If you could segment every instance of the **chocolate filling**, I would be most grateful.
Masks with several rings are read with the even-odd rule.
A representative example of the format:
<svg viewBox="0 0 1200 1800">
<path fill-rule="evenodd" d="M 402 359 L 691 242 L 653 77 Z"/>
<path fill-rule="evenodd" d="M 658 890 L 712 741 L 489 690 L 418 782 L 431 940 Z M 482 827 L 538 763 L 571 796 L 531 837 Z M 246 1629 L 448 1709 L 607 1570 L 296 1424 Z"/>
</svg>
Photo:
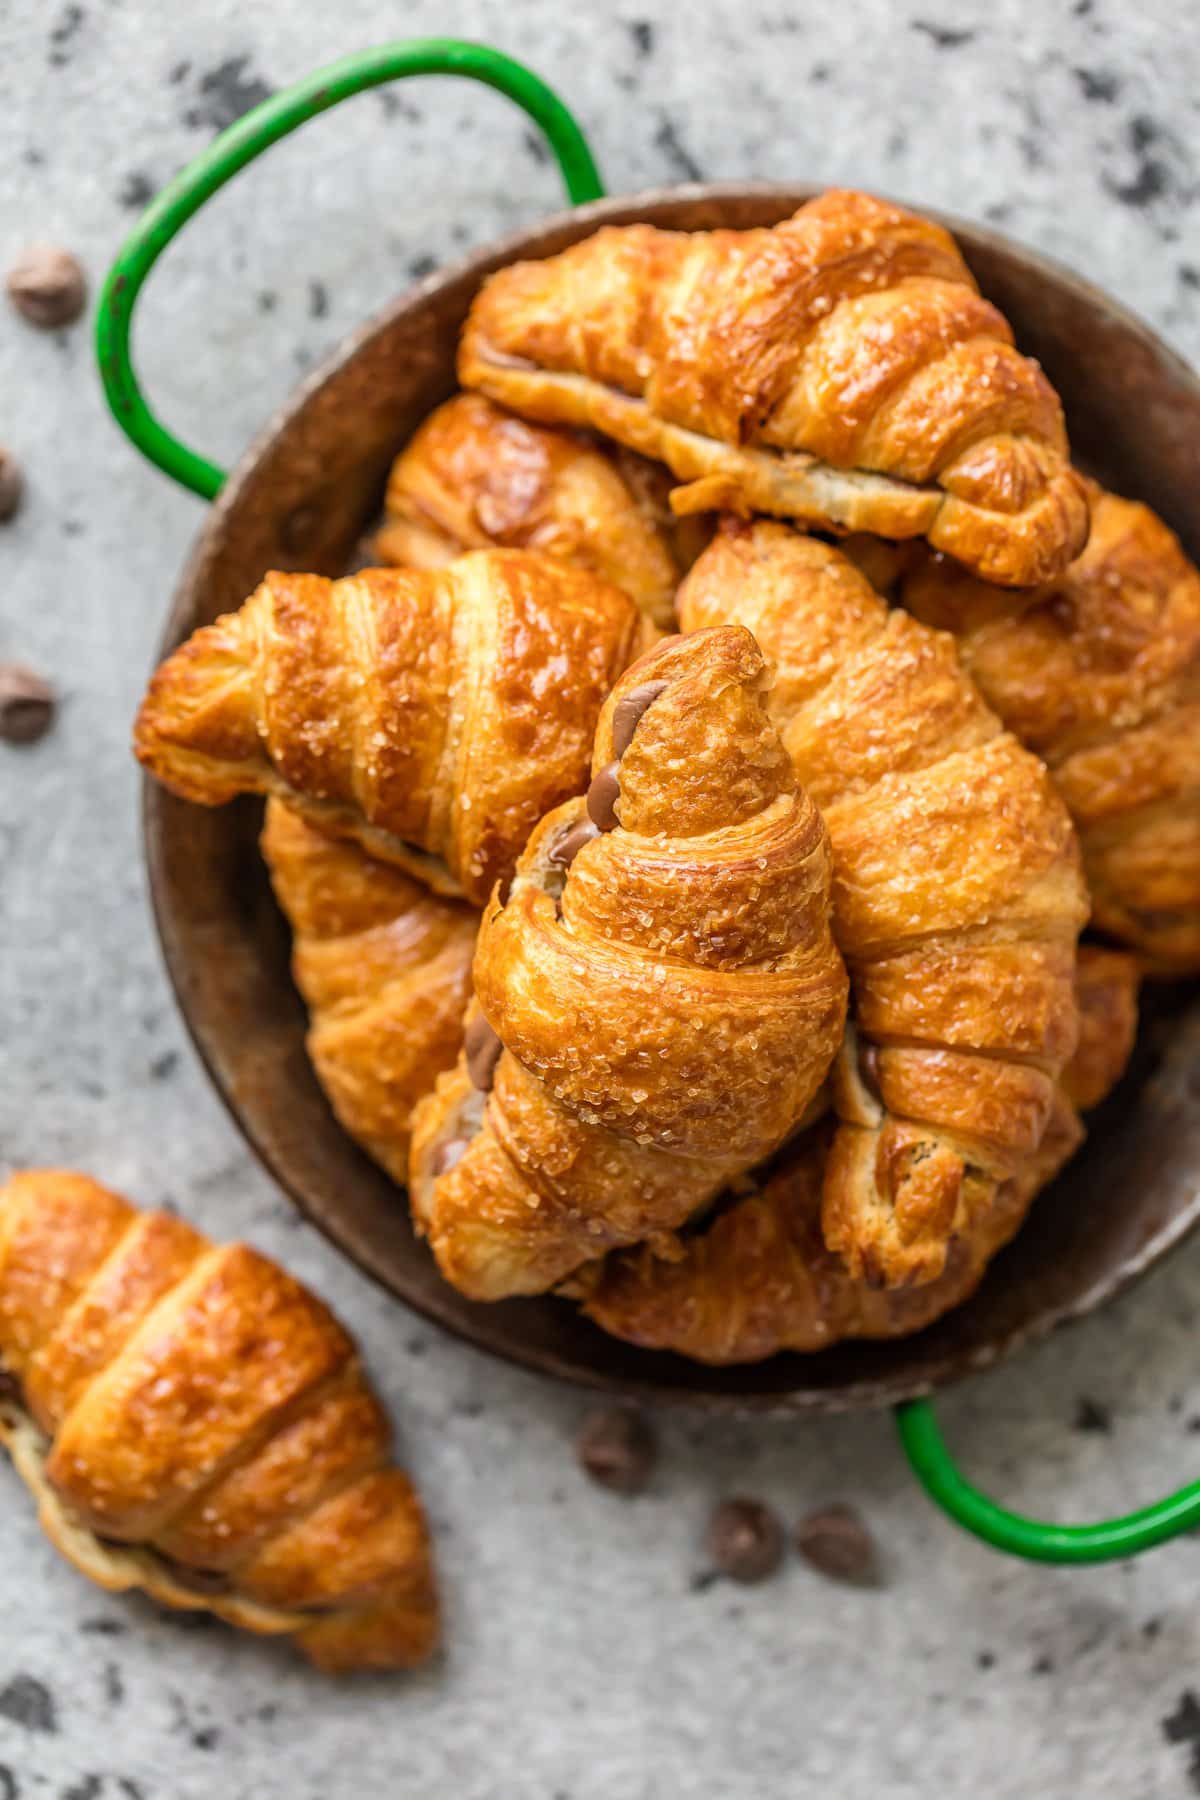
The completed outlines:
<svg viewBox="0 0 1200 1800">
<path fill-rule="evenodd" d="M 552 866 L 565 870 L 569 868 L 580 851 L 601 834 L 600 829 L 591 819 L 583 819 L 563 832 L 555 841 L 547 852 L 547 860 Z"/>
<path fill-rule="evenodd" d="M 641 718 L 649 707 L 665 690 L 669 684 L 666 680 L 651 680 L 637 686 L 621 697 L 614 707 L 612 730 L 614 756 L 619 761 L 628 748 Z"/>
<path fill-rule="evenodd" d="M 467 1071 L 473 1086 L 482 1092 L 490 1091 L 498 1061 L 503 1049 L 501 1041 L 483 1014 L 479 1013 L 471 1022 L 465 1033 L 464 1047 Z"/>
<path fill-rule="evenodd" d="M 434 1156 L 432 1164 L 432 1174 L 437 1178 L 451 1171 L 461 1159 L 468 1147 L 470 1141 L 464 1137 L 456 1137 L 445 1142 L 440 1146 Z"/>
<path fill-rule="evenodd" d="M 615 761 L 602 768 L 593 779 L 587 792 L 586 805 L 589 818 L 600 832 L 612 831 L 618 823 L 615 807 L 620 793 L 618 775 L 619 764 Z"/>
<path fill-rule="evenodd" d="M 877 1102 L 884 1104 L 880 1083 L 880 1055 L 878 1047 L 873 1044 L 866 1044 L 860 1048 L 858 1060 L 860 1077 L 868 1091 Z"/>
<path fill-rule="evenodd" d="M 18 1377 L 10 1371 L 0 1366 L 0 1405 L 7 1401 L 22 1407 L 24 1399 L 22 1385 Z"/>
</svg>

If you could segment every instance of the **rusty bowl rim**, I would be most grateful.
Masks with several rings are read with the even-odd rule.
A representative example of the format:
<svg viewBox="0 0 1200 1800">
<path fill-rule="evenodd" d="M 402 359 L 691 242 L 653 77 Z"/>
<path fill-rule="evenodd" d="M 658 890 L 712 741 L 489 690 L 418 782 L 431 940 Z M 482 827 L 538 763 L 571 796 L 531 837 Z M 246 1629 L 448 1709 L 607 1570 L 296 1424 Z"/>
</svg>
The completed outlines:
<svg viewBox="0 0 1200 1800">
<path fill-rule="evenodd" d="M 452 1312 L 451 1288 L 444 1308 L 428 1297 L 399 1292 L 382 1267 L 343 1239 L 334 1223 L 313 1208 L 304 1192 L 286 1176 L 221 1077 L 185 997 L 184 953 L 176 938 L 166 895 L 157 809 L 162 791 L 147 774 L 142 780 L 141 829 L 152 915 L 173 997 L 200 1062 L 236 1129 L 270 1177 L 327 1242 L 393 1299 L 471 1347 L 520 1369 L 582 1388 L 647 1403 L 700 1410 L 728 1417 L 817 1417 L 890 1406 L 929 1395 L 989 1368 L 1081 1319 L 1128 1291 L 1200 1226 L 1200 1180 L 1190 1203 L 1081 1295 L 1058 1304 L 974 1347 L 954 1351 L 928 1376 L 856 1378 L 823 1391 L 740 1393 L 684 1388 L 653 1376 L 614 1375 L 520 1342 L 519 1335 L 489 1326 L 489 1308 L 481 1306 L 465 1318 Z M 602 225 L 637 210 L 683 201 L 721 204 L 751 198 L 793 207 L 825 189 L 823 185 L 750 181 L 683 184 L 646 189 L 557 210 L 476 247 L 435 270 L 369 315 L 299 381 L 253 436 L 204 516 L 178 577 L 154 656 L 157 663 L 177 645 L 190 623 L 190 602 L 214 534 L 236 507 L 263 454 L 288 430 L 309 400 L 382 330 L 454 282 L 520 258 L 536 238 L 569 225 Z M 902 202 L 959 236 L 973 239 L 1043 275 L 1135 339 L 1200 399 L 1200 374 L 1142 318 L 1096 283 L 1055 258 L 987 225 L 917 202 Z"/>
</svg>

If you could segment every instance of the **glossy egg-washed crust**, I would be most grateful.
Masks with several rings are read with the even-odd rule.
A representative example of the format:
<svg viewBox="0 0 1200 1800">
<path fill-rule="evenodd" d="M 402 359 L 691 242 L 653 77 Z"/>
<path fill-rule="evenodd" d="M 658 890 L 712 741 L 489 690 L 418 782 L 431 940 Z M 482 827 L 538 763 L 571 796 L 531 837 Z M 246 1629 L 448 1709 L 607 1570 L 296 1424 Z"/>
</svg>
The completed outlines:
<svg viewBox="0 0 1200 1800">
<path fill-rule="evenodd" d="M 772 229 L 681 233 L 640 225 L 605 228 L 549 260 L 513 264 L 491 277 L 474 303 L 460 343 L 459 380 L 524 415 L 548 423 L 591 427 L 667 464 L 686 486 L 672 497 L 676 509 L 763 512 L 839 529 L 899 538 L 924 537 L 992 581 L 1020 586 L 1058 575 L 1086 540 L 1088 517 L 1083 483 L 1071 468 L 1059 400 L 1036 363 L 1016 352 L 1007 322 L 980 294 L 948 232 L 892 204 L 854 192 L 830 191 Z"/>
<path fill-rule="evenodd" d="M 1078 1020 L 1073 990 L 1076 939 L 1088 912 L 1078 847 L 1066 810 L 1041 762 L 1002 730 L 959 663 L 953 638 L 889 607 L 835 548 L 776 523 L 726 523 L 679 590 L 679 617 L 685 630 L 733 619 L 752 631 L 777 672 L 767 703 L 800 779 L 822 811 L 834 851 L 834 935 L 851 975 L 851 1023 L 833 1082 L 839 1125 L 826 1166 L 823 1217 L 827 1243 L 842 1254 L 852 1275 L 890 1286 L 933 1281 L 942 1273 L 951 1239 L 965 1235 L 992 1205 L 998 1184 L 1022 1177 L 1046 1130 L 1059 1074 L 1075 1048 Z"/>
<path fill-rule="evenodd" d="M 764 1157 L 800 1122 L 826 1076 L 843 1028 L 847 979 L 829 933 L 829 839 L 813 804 L 799 786 L 764 704 L 768 669 L 748 632 L 726 628 L 664 641 L 625 673 L 600 716 L 593 765 L 597 772 L 614 763 L 614 710 L 647 683 L 663 683 L 619 761 L 618 824 L 584 845 L 564 873 L 553 865 L 554 846 L 584 817 L 583 801 L 559 807 L 534 831 L 507 897 L 495 896 L 484 914 L 473 973 L 478 1004 L 504 1047 L 487 1100 L 472 1087 L 464 1059 L 418 1108 L 414 1119 L 410 1188 L 415 1216 L 448 1279 L 477 1299 L 542 1291 L 607 1249 L 671 1232 L 739 1170 Z M 463 1136 L 469 1140 L 458 1164 L 438 1175 L 438 1151 Z"/>
<path fill-rule="evenodd" d="M 498 545 L 533 550 L 567 559 L 625 592 L 656 628 L 671 628 L 675 587 L 700 544 L 687 521 L 674 520 L 667 503 L 668 471 L 627 451 L 614 455 L 575 432 L 534 425 L 511 415 L 478 394 L 462 394 L 443 404 L 427 419 L 392 466 L 387 488 L 384 523 L 374 538 L 374 556 L 382 563 L 425 568 L 439 567 L 465 551 Z"/>
<path fill-rule="evenodd" d="M 471 968 L 479 915 L 463 903 L 440 897 L 396 867 L 374 861 L 353 842 L 326 837 L 276 798 L 267 803 L 261 846 L 276 896 L 293 932 L 292 972 L 311 1016 L 306 1045 L 317 1076 L 342 1127 L 400 1184 L 406 1183 L 411 1113 L 418 1099 L 431 1088 L 436 1075 L 453 1064 L 462 1044 L 462 1018 L 471 995 Z"/>
<path fill-rule="evenodd" d="M 1042 1142 L 1018 1175 L 999 1185 L 992 1203 L 962 1237 L 953 1240 L 942 1275 L 923 1287 L 881 1290 L 853 1277 L 824 1243 L 819 1216 L 831 1127 L 823 1125 L 796 1142 L 747 1196 L 732 1201 L 714 1221 L 679 1241 L 669 1261 L 644 1248 L 618 1253 L 575 1276 L 571 1289 L 595 1323 L 642 1348 L 669 1350 L 713 1365 L 757 1361 L 786 1350 L 812 1353 L 849 1338 L 891 1339 L 918 1331 L 970 1297 L 994 1254 L 1017 1232 L 1036 1192 L 1054 1177 L 1078 1146 L 1084 1133 L 1076 1109 L 1097 1105 L 1122 1074 L 1136 1030 L 1137 968 L 1132 957 L 1086 946 L 1080 950 L 1077 985 L 1082 1026 L 1080 1044 L 1058 1087 Z"/>
<path fill-rule="evenodd" d="M 482 904 L 496 879 L 508 876 L 531 827 L 547 809 L 583 788 L 598 710 L 618 673 L 636 653 L 642 621 L 631 601 L 617 589 L 559 559 L 513 549 L 472 552 L 440 570 L 369 569 L 336 581 L 314 575 L 271 572 L 238 611 L 198 630 L 158 668 L 134 728 L 136 754 L 153 775 L 185 799 L 216 806 L 246 792 L 277 795 L 330 834 L 354 837 L 370 854 L 409 870 L 435 889 Z"/>
<path fill-rule="evenodd" d="M 946 559 L 920 557 L 899 582 L 899 598 L 917 616 L 956 633 L 963 660 L 987 701 L 1016 736 L 1046 760 L 1079 830 L 1096 926 L 1139 951 L 1150 969 L 1167 974 L 1200 973 L 1200 575 L 1169 528 L 1146 506 L 1092 488 L 1092 532 L 1085 550 L 1060 579 L 1034 593 L 1014 612 L 1014 595 L 998 592 Z"/>
<path fill-rule="evenodd" d="M 317 1665 L 331 1672 L 411 1666 L 429 1656 L 438 1639 L 438 1609 L 426 1525 L 411 1482 L 392 1462 L 389 1425 L 359 1366 L 353 1342 L 322 1303 L 276 1265 L 246 1246 L 217 1247 L 174 1216 L 140 1211 L 84 1176 L 50 1170 L 15 1174 L 0 1191 L 0 1435 L 38 1500 L 42 1526 L 58 1549 L 86 1575 L 109 1589 L 140 1588 L 167 1605 L 210 1612 L 250 1631 L 286 1635 Z"/>
</svg>

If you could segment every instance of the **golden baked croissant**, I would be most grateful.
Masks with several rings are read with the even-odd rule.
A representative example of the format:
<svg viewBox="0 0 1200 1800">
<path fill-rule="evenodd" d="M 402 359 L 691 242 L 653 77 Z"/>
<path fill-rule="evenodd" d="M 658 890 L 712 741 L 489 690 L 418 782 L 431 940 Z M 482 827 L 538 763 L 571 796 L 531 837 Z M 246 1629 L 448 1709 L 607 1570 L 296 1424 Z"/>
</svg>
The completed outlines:
<svg viewBox="0 0 1200 1800">
<path fill-rule="evenodd" d="M 1033 594 L 1015 614 L 1012 600 L 944 559 L 919 559 L 900 584 L 900 599 L 916 616 L 955 632 L 964 663 L 1004 724 L 1049 764 L 1080 833 L 1096 926 L 1139 950 L 1161 972 L 1200 973 L 1200 576 L 1172 532 L 1149 508 L 1094 488 L 1092 532 L 1086 549 L 1059 580 Z"/>
<path fill-rule="evenodd" d="M 1062 1078 L 1040 1146 L 1017 1175 L 1001 1184 L 992 1205 L 951 1246 L 943 1272 L 935 1281 L 917 1288 L 876 1289 L 853 1277 L 824 1243 L 820 1222 L 823 1181 L 831 1133 L 825 1123 L 786 1149 L 755 1191 L 730 1203 L 711 1223 L 684 1238 L 671 1262 L 642 1247 L 616 1254 L 576 1276 L 572 1286 L 590 1317 L 608 1331 L 642 1347 L 669 1350 L 712 1364 L 757 1361 L 786 1350 L 810 1352 L 849 1338 L 891 1339 L 918 1331 L 970 1297 L 992 1257 L 1018 1230 L 1037 1191 L 1055 1177 L 1084 1136 L 1075 1107 L 1096 1105 L 1119 1078 L 1132 1048 L 1136 1019 L 1136 967 L 1131 958 L 1085 946 L 1080 951 L 1077 985 L 1082 1021 L 1081 1046 Z"/>
<path fill-rule="evenodd" d="M 429 1656 L 438 1638 L 438 1609 L 425 1520 L 410 1481 L 391 1461 L 388 1421 L 362 1373 L 352 1341 L 322 1303 L 272 1262 L 244 1245 L 217 1247 L 172 1215 L 142 1212 L 81 1174 L 49 1170 L 17 1173 L 0 1192 L 0 1437 L 39 1503 L 41 1525 L 57 1548 L 89 1578 L 114 1592 L 137 1587 L 168 1606 L 207 1611 L 253 1632 L 290 1635 L 310 1660 L 329 1672 L 411 1666 Z"/>
<path fill-rule="evenodd" d="M 464 904 L 437 896 L 399 869 L 373 860 L 355 844 L 327 837 L 274 798 L 267 805 L 261 845 L 278 902 L 293 930 L 292 974 L 311 1014 L 306 1046 L 318 1078 L 342 1127 L 400 1184 L 406 1183 L 411 1112 L 418 1099 L 432 1088 L 436 1075 L 453 1064 L 462 1044 L 463 1016 L 471 995 L 471 967 L 479 916 Z"/>
<path fill-rule="evenodd" d="M 1073 1050 L 1078 1023 L 1073 992 L 1076 938 L 1088 911 L 1077 845 L 1066 810 L 1042 764 L 1000 728 L 957 661 L 954 640 L 887 606 L 838 550 L 775 523 L 727 523 L 682 585 L 677 606 L 685 630 L 732 619 L 751 629 L 778 673 L 767 702 L 799 777 L 823 812 L 834 854 L 834 935 L 851 975 L 853 1020 L 836 1070 L 835 1103 L 840 1120 L 825 1174 L 824 1225 L 827 1242 L 845 1256 L 850 1273 L 890 1286 L 931 1281 L 942 1272 L 950 1239 L 970 1229 L 993 1202 L 998 1184 L 1021 1175 L 1047 1127 L 1057 1078 Z"/>
<path fill-rule="evenodd" d="M 831 190 L 773 229 L 683 233 L 641 225 L 603 229 L 553 258 L 508 266 L 491 277 L 473 304 L 460 345 L 459 378 L 520 414 L 546 422 L 592 427 L 669 466 L 687 486 L 672 497 L 677 509 L 756 511 L 899 539 L 923 536 L 993 581 L 1019 586 L 1058 575 L 1087 539 L 1087 503 L 1081 480 L 1070 467 L 1060 402 L 1036 363 L 1018 354 L 1004 318 L 981 296 L 949 233 L 924 219 L 864 194 Z"/>
<path fill-rule="evenodd" d="M 665 504 L 667 472 L 626 451 L 618 460 L 575 433 L 532 425 L 503 411 L 478 394 L 461 394 L 442 405 L 425 422 L 393 465 L 387 487 L 385 523 L 374 539 L 375 555 L 384 563 L 426 568 L 440 567 L 464 551 L 502 545 L 562 556 L 624 591 L 656 627 L 671 628 L 675 589 L 684 570 L 682 534 Z"/>
<path fill-rule="evenodd" d="M 824 826 L 796 779 L 763 703 L 767 666 L 748 632 L 726 628 L 663 641 L 622 676 L 600 717 L 589 794 L 550 813 L 528 841 L 507 898 L 495 895 L 484 915 L 473 969 L 480 1012 L 468 1022 L 465 1054 L 414 1115 L 410 1190 L 414 1213 L 448 1279 L 476 1299 L 542 1291 L 606 1249 L 674 1230 L 736 1171 L 761 1159 L 799 1124 L 827 1074 L 843 1028 L 847 979 L 829 932 L 829 846 Z"/>
<path fill-rule="evenodd" d="M 184 798 L 215 806 L 246 792 L 277 795 L 330 834 L 354 837 L 376 858 L 407 868 L 436 890 L 483 902 L 496 879 L 508 876 L 529 831 L 545 810 L 584 787 L 591 742 L 601 702 L 636 650 L 640 615 L 621 592 L 558 559 L 502 549 L 473 553 L 438 571 L 367 570 L 341 580 L 273 571 L 239 610 L 196 632 L 156 671 L 134 730 L 136 754 L 153 775 Z"/>
</svg>

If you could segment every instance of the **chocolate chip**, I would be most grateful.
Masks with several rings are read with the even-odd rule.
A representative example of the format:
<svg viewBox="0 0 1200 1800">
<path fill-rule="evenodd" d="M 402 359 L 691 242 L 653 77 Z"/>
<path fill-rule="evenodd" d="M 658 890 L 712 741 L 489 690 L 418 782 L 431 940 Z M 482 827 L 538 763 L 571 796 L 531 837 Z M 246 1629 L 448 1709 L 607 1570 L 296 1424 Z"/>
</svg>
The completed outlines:
<svg viewBox="0 0 1200 1800">
<path fill-rule="evenodd" d="M 877 1583 L 879 1579 L 878 1555 L 874 1540 L 856 1511 L 847 1505 L 833 1505 L 809 1514 L 796 1528 L 795 1543 L 797 1551 L 812 1567 L 835 1580 L 868 1585 Z"/>
<path fill-rule="evenodd" d="M 0 522 L 5 522 L 13 517 L 19 508 L 23 493 L 24 484 L 20 466 L 11 452 L 0 447 Z"/>
<path fill-rule="evenodd" d="M 6 285 L 12 304 L 26 321 L 40 329 L 55 329 L 72 323 L 82 313 L 86 300 L 86 278 L 78 259 L 60 246 L 35 245 L 28 248 L 9 272 Z"/>
<path fill-rule="evenodd" d="M 629 1408 L 601 1408 L 589 1413 L 582 1426 L 577 1442 L 577 1453 L 583 1469 L 596 1483 L 615 1492 L 630 1495 L 643 1491 L 647 1485 L 656 1459 L 657 1446 L 649 1424 L 641 1414 Z"/>
<path fill-rule="evenodd" d="M 741 1583 L 754 1583 L 766 1579 L 779 1567 L 784 1551 L 784 1534 L 778 1517 L 772 1509 L 758 1500 L 741 1496 L 724 1499 L 714 1509 L 709 1524 L 707 1538 L 709 1554 L 720 1573 Z"/>
<path fill-rule="evenodd" d="M 32 670 L 20 664 L 2 663 L 0 667 L 0 741 L 16 744 L 29 744 L 42 737 L 52 724 L 56 706 L 56 696 L 52 687 Z"/>
<path fill-rule="evenodd" d="M 620 795 L 618 772 L 618 763 L 614 761 L 602 768 L 592 780 L 586 796 L 587 814 L 599 831 L 604 832 L 612 830 L 618 823 L 615 807 Z"/>
<path fill-rule="evenodd" d="M 582 848 L 601 834 L 598 826 L 589 819 L 583 819 L 563 832 L 552 844 L 547 854 L 547 859 L 552 865 L 565 870 L 570 866 Z"/>
<path fill-rule="evenodd" d="M 669 684 L 666 680 L 651 680 L 638 685 L 622 696 L 614 708 L 612 726 L 613 752 L 618 761 L 626 752 L 642 717 L 651 704 L 663 693 Z"/>
<path fill-rule="evenodd" d="M 435 1153 L 432 1164 L 432 1172 L 435 1178 L 442 1176 L 454 1168 L 461 1159 L 468 1147 L 469 1140 L 462 1137 L 445 1141 Z"/>
<path fill-rule="evenodd" d="M 481 1011 L 473 1017 L 465 1032 L 464 1048 L 467 1071 L 473 1086 L 482 1092 L 490 1091 L 503 1046 L 500 1039 Z"/>
</svg>

